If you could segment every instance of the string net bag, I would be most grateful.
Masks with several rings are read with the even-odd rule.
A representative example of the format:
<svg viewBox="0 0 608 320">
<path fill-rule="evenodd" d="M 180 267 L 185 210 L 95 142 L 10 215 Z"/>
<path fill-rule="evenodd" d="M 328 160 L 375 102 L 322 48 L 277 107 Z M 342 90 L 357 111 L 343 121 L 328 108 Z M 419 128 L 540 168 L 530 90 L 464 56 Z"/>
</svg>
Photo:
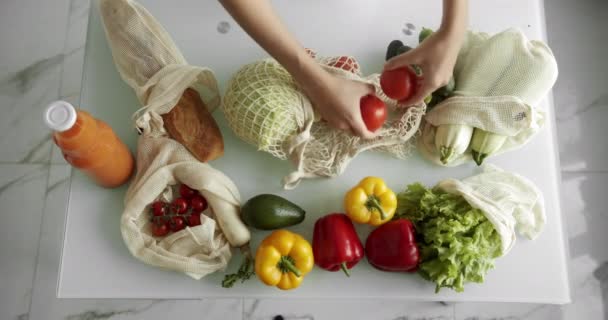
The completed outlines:
<svg viewBox="0 0 608 320">
<path fill-rule="evenodd" d="M 358 154 L 367 150 L 376 150 L 385 152 L 402 159 L 407 158 L 416 147 L 411 140 L 416 134 L 426 108 L 424 104 L 406 107 L 387 97 L 380 88 L 378 74 L 373 74 L 367 77 L 362 76 L 357 60 L 352 57 L 344 56 L 319 58 L 314 52 L 309 51 L 319 64 L 332 74 L 343 78 L 370 84 L 374 87 L 376 96 L 386 103 L 389 115 L 377 138 L 370 140 L 364 140 L 349 133 L 330 126 L 317 115 L 311 102 L 288 72 L 274 59 L 266 59 L 243 66 L 231 79 L 224 96 L 222 108 L 229 125 L 238 137 L 262 151 L 267 152 L 282 160 L 290 160 L 297 168 L 282 179 L 285 189 L 294 189 L 302 179 L 320 177 L 334 177 L 342 173 L 353 158 Z"/>
</svg>

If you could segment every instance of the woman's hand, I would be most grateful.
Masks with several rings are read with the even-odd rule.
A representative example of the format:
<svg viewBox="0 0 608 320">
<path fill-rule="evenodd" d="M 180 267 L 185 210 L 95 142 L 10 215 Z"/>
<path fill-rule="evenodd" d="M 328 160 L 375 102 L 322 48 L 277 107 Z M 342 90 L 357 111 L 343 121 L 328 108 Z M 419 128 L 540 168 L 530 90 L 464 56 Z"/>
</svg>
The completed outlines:
<svg viewBox="0 0 608 320">
<path fill-rule="evenodd" d="M 418 78 L 414 95 L 402 103 L 406 105 L 410 105 L 420 103 L 428 96 L 437 89 L 447 84 L 452 76 L 457 57 L 463 41 L 466 29 L 468 18 L 468 0 L 443 0 L 443 16 L 441 26 L 438 30 L 426 39 L 417 47 L 407 52 L 392 58 L 385 64 L 384 69 L 389 70 L 404 67 L 419 66 L 421 74 Z"/>
<path fill-rule="evenodd" d="M 336 77 L 328 73 L 319 66 L 288 31 L 273 9 L 269 0 L 220 0 L 221 3 L 245 31 L 269 53 L 286 68 L 301 86 L 312 102 L 316 109 L 329 124 L 337 128 L 349 131 L 363 138 L 372 138 L 376 135 L 367 130 L 362 118 L 360 110 L 360 98 L 374 91 L 370 86 L 360 83 Z"/>
<path fill-rule="evenodd" d="M 312 102 L 316 110 L 321 116 L 325 120 L 333 127 L 350 132 L 365 139 L 369 139 L 374 138 L 377 134 L 370 132 L 363 121 L 360 109 L 360 100 L 364 96 L 374 92 L 374 88 L 370 85 L 350 80 L 340 78 L 325 72 L 319 75 L 317 79 L 300 84 Z"/>
<path fill-rule="evenodd" d="M 402 103 L 408 105 L 416 104 L 422 102 L 426 97 L 439 88 L 447 84 L 452 76 L 453 71 L 456 60 L 461 44 L 460 39 L 440 30 L 431 35 L 417 47 L 407 52 L 392 58 L 385 64 L 384 69 L 389 70 L 405 67 L 410 67 L 414 65 L 420 68 L 415 90 L 413 96 Z"/>
</svg>

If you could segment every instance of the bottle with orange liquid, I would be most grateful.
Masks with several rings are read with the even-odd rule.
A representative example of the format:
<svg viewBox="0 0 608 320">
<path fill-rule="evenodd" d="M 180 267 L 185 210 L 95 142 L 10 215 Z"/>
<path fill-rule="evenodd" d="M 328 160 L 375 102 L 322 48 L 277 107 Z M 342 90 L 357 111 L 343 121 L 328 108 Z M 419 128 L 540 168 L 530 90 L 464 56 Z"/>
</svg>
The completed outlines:
<svg viewBox="0 0 608 320">
<path fill-rule="evenodd" d="M 53 138 L 56 145 L 62 150 L 64 157 L 68 163 L 84 172 L 101 186 L 111 188 L 120 186 L 128 180 L 134 170 L 134 159 L 127 146 L 121 141 L 110 127 L 104 122 L 94 118 L 87 112 L 75 109 L 70 103 L 63 101 L 55 101 L 46 110 L 44 119 L 47 126 L 54 131 Z"/>
</svg>

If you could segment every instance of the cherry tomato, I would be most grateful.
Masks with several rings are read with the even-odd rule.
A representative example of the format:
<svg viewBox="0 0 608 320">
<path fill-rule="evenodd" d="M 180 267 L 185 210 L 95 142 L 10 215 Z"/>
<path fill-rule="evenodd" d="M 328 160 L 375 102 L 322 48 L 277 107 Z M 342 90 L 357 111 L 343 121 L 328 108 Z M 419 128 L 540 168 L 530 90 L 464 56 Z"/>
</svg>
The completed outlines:
<svg viewBox="0 0 608 320">
<path fill-rule="evenodd" d="M 387 110 L 386 106 L 383 101 L 378 98 L 374 95 L 369 94 L 361 98 L 360 103 L 360 107 L 363 120 L 369 130 L 373 132 L 380 128 L 384 123 L 387 117 Z"/>
<path fill-rule="evenodd" d="M 200 195 L 197 195 L 190 199 L 190 205 L 194 212 L 199 213 L 207 209 L 208 205 L 206 199 Z"/>
<path fill-rule="evenodd" d="M 383 71 L 380 77 L 380 84 L 383 91 L 389 98 L 401 101 L 411 97 L 414 91 L 416 76 L 409 68 L 400 68 L 396 69 Z"/>
<path fill-rule="evenodd" d="M 183 217 L 177 216 L 175 216 L 171 218 L 171 220 L 170 227 L 171 231 L 176 232 L 181 230 L 185 228 L 185 221 Z"/>
<path fill-rule="evenodd" d="M 201 222 L 200 213 L 192 213 L 188 218 L 188 225 L 191 226 L 196 226 L 201 225 Z"/>
<path fill-rule="evenodd" d="M 157 201 L 152 204 L 152 210 L 153 216 L 162 216 L 166 214 L 166 203 L 161 201 Z"/>
<path fill-rule="evenodd" d="M 329 66 L 345 70 L 345 71 L 349 71 L 353 73 L 357 73 L 359 69 L 359 66 L 357 62 L 351 58 L 350 58 L 346 56 L 341 56 L 337 58 L 328 63 L 328 67 Z"/>
<path fill-rule="evenodd" d="M 181 214 L 185 213 L 187 211 L 188 207 L 188 202 L 183 198 L 176 198 L 173 202 L 173 209 L 176 213 Z"/>
<path fill-rule="evenodd" d="M 182 198 L 189 199 L 193 197 L 197 192 L 186 185 L 185 184 L 181 184 L 180 187 L 179 191 Z"/>
<path fill-rule="evenodd" d="M 160 223 L 153 223 L 151 227 L 151 229 L 153 236 L 157 237 L 161 237 L 167 235 L 169 232 L 169 228 L 167 224 L 167 223 L 162 222 Z"/>
</svg>

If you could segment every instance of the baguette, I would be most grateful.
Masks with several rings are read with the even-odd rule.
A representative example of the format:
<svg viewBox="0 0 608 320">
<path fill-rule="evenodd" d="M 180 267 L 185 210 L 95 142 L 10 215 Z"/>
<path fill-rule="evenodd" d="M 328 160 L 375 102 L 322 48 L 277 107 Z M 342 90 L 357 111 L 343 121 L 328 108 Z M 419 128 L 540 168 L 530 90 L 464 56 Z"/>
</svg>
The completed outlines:
<svg viewBox="0 0 608 320">
<path fill-rule="evenodd" d="M 215 159 L 223 155 L 224 149 L 223 137 L 215 120 L 210 113 L 196 90 L 189 88 L 184 91 L 181 98 L 171 111 L 162 115 L 165 129 L 171 138 L 179 142 L 190 151 L 195 158 L 202 162 L 207 162 Z"/>
</svg>

